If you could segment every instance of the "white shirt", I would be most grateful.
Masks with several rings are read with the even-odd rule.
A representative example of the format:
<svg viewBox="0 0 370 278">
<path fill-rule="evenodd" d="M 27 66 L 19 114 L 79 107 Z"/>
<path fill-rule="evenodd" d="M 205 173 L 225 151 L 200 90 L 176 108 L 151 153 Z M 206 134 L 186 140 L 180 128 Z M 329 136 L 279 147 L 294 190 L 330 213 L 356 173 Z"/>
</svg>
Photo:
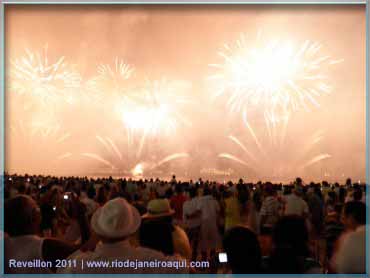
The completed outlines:
<svg viewBox="0 0 370 278">
<path fill-rule="evenodd" d="M 308 214 L 309 211 L 307 203 L 301 198 L 295 194 L 289 194 L 289 195 L 285 197 L 285 210 L 284 214 L 287 215 L 294 215 L 303 216 L 304 214 Z"/>
<path fill-rule="evenodd" d="M 177 269 L 173 267 L 166 267 L 137 268 L 137 269 L 129 267 L 87 267 L 87 262 L 109 262 L 110 266 L 116 260 L 124 262 L 128 260 L 136 262 L 152 261 L 167 262 L 179 261 L 179 265 L 185 261 L 180 256 L 167 257 L 157 251 L 151 249 L 139 247 L 133 247 L 127 239 L 116 243 L 99 243 L 94 252 L 87 252 L 85 253 L 78 251 L 71 255 L 68 259 L 77 260 L 77 268 L 73 267 L 58 270 L 58 273 L 104 273 L 111 274 L 118 273 L 135 274 L 164 273 L 188 273 L 188 268 L 181 268 Z M 81 259 L 84 263 L 84 268 L 81 267 Z"/>
<path fill-rule="evenodd" d="M 194 217 L 190 219 L 189 219 L 185 216 L 194 214 L 198 209 L 199 211 L 199 197 L 195 197 L 195 198 L 185 201 L 183 205 L 183 214 L 184 224 L 185 224 L 187 228 L 195 228 L 200 226 L 201 224 L 201 217 Z"/>
<path fill-rule="evenodd" d="M 366 227 L 361 225 L 356 231 L 348 233 L 341 238 L 339 248 L 335 255 L 333 259 L 334 263 L 337 273 L 352 273 L 350 274 L 359 273 L 366 273 L 366 265 L 365 261 L 366 253 Z"/>
<path fill-rule="evenodd" d="M 202 215 L 201 218 L 203 221 L 207 220 L 212 219 L 216 220 L 218 216 L 218 212 L 220 211 L 220 207 L 218 203 L 212 196 L 208 195 L 199 198 L 199 202 L 198 206 L 202 213 L 200 214 Z"/>
<path fill-rule="evenodd" d="M 199 198 L 199 207 L 201 211 L 201 222 L 200 241 L 200 245 L 199 247 L 202 252 L 205 252 L 209 250 L 215 249 L 219 246 L 220 238 L 218 230 L 217 223 L 218 214 L 220 210 L 220 207 L 217 201 L 212 196 L 208 195 Z"/>
</svg>

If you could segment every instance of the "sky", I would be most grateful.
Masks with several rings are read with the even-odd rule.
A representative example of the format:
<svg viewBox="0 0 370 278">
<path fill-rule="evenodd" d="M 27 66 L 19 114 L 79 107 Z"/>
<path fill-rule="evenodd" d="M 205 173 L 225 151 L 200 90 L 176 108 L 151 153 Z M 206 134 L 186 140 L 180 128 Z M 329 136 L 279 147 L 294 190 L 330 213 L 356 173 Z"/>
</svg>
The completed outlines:
<svg viewBox="0 0 370 278">
<path fill-rule="evenodd" d="M 179 123 L 174 132 L 168 136 L 161 134 L 146 139 L 144 150 L 139 158 L 128 154 L 139 144 L 135 141 L 131 147 L 127 147 L 125 130 L 111 112 L 117 103 L 111 97 L 108 91 L 102 90 L 99 103 L 91 103 L 88 96 L 71 105 L 60 101 L 53 107 L 54 123 L 46 109 L 37 98 L 33 97 L 31 106 L 26 96 L 6 87 L 6 169 L 11 172 L 47 173 L 60 175 L 73 174 L 92 174 L 105 171 L 107 165 L 80 154 L 93 153 L 113 163 L 123 173 L 129 172 L 139 163 L 154 165 L 163 158 L 173 153 L 187 153 L 188 157 L 166 163 L 157 168 L 159 174 L 168 175 L 173 172 L 183 176 L 195 178 L 207 169 L 230 172 L 232 176 L 215 175 L 209 178 L 224 179 L 240 176 L 252 179 L 287 180 L 299 174 L 311 180 L 331 179 L 342 180 L 348 176 L 364 180 L 365 174 L 365 42 L 365 5 L 279 5 L 214 5 L 141 5 L 7 5 L 5 12 L 6 60 L 6 71 L 10 72 L 14 60 L 25 55 L 27 49 L 33 53 L 42 52 L 46 44 L 49 61 L 57 61 L 61 56 L 80 73 L 83 85 L 97 75 L 98 65 L 105 64 L 113 66 L 116 58 L 135 68 L 132 78 L 128 82 L 128 86 L 144 84 L 148 80 L 176 80 L 185 85 L 180 92 L 192 100 L 178 109 L 191 125 Z M 249 120 L 267 155 L 263 158 L 251 135 L 243 124 L 239 114 L 228 112 L 225 98 L 213 99 L 208 77 L 216 72 L 209 64 L 223 63 L 218 53 L 225 43 L 232 44 L 243 34 L 247 37 L 248 44 L 253 45 L 259 32 L 263 41 L 277 40 L 290 43 L 297 48 L 306 41 L 321 43 L 320 53 L 343 61 L 327 70 L 328 82 L 333 88 L 331 94 L 318 97 L 319 106 L 295 112 L 290 118 L 284 143 L 278 150 L 270 144 L 263 121 L 259 113 L 249 114 Z M 249 158 L 241 149 L 228 139 L 229 135 L 236 136 L 260 161 L 254 165 L 258 172 L 236 162 L 219 158 L 219 153 L 229 153 L 249 162 Z M 27 124 L 36 117 L 50 120 L 49 124 L 60 127 L 55 136 L 33 134 Z M 96 135 L 113 140 L 123 157 L 118 159 L 98 142 Z M 299 165 L 320 154 L 329 154 L 329 158 L 298 171 Z M 313 140 L 312 134 L 320 134 L 320 140 L 301 155 L 302 149 Z M 56 143 L 64 134 L 69 134 L 68 140 Z M 13 81 L 8 75 L 6 81 L 9 86 Z M 68 158 L 54 159 L 68 153 Z"/>
</svg>

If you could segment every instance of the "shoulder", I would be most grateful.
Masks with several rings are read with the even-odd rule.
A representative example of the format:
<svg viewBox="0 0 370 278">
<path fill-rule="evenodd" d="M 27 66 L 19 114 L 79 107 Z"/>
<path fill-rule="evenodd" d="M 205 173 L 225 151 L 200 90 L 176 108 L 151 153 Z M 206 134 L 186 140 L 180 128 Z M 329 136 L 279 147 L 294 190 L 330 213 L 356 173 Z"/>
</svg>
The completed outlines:
<svg viewBox="0 0 370 278">
<path fill-rule="evenodd" d="M 357 229 L 356 231 L 349 233 L 348 234 L 344 241 L 348 246 L 355 246 L 358 248 L 364 246 L 366 238 L 366 231 L 365 226 Z"/>
<path fill-rule="evenodd" d="M 191 257 L 191 249 L 189 240 L 187 235 L 184 230 L 180 227 L 178 226 L 173 227 L 175 228 L 173 232 L 173 242 L 175 250 L 175 252 L 188 259 L 192 258 Z"/>
<path fill-rule="evenodd" d="M 185 231 L 183 230 L 185 229 L 183 229 L 177 225 L 174 225 L 174 229 L 173 234 L 174 235 L 177 237 L 182 238 L 186 238 L 187 240 L 187 235 Z"/>
</svg>

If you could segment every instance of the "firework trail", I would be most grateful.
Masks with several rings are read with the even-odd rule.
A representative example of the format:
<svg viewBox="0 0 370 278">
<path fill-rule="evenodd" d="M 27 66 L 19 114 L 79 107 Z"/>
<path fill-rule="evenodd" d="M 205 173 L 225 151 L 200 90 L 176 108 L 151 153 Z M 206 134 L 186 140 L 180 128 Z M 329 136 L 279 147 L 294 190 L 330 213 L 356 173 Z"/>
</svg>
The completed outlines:
<svg viewBox="0 0 370 278">
<path fill-rule="evenodd" d="M 7 160 L 7 167 L 11 168 L 15 165 L 14 171 L 24 171 L 26 174 L 33 170 L 38 173 L 49 173 L 55 171 L 58 164 L 63 160 L 70 158 L 72 154 L 69 150 L 69 144 L 72 137 L 72 134 L 63 130 L 61 126 L 53 126 L 36 123 L 32 121 L 16 120 L 9 124 L 9 131 L 6 136 L 7 144 L 7 150 L 10 154 Z"/>
<path fill-rule="evenodd" d="M 315 154 L 315 149 L 322 141 L 324 137 L 322 131 L 317 131 L 305 141 L 296 140 L 293 142 L 288 142 L 288 140 L 274 140 L 265 135 L 265 140 L 257 136 L 255 131 L 249 124 L 246 128 L 248 132 L 248 140 L 244 143 L 236 137 L 231 135 L 227 137 L 233 144 L 237 146 L 240 151 L 238 155 L 230 153 L 220 153 L 218 157 L 236 162 L 244 166 L 259 176 L 263 177 L 267 175 L 277 178 L 287 178 L 303 171 L 307 168 L 331 157 L 328 153 L 323 153 Z M 283 129 L 280 128 L 281 133 L 284 133 Z M 285 136 L 285 134 L 280 136 Z"/>
</svg>

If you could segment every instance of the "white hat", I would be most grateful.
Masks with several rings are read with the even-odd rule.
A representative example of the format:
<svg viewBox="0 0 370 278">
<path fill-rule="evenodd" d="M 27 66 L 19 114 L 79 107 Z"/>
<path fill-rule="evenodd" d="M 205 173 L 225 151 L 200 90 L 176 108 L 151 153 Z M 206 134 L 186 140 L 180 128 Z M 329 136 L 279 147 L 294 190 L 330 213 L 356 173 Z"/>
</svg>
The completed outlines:
<svg viewBox="0 0 370 278">
<path fill-rule="evenodd" d="M 131 205 L 123 198 L 116 198 L 106 203 L 103 207 L 99 208 L 93 215 L 91 220 L 91 224 L 92 228 L 98 235 L 103 236 L 109 238 L 120 238 L 125 237 L 131 235 L 137 231 L 141 223 L 141 218 L 139 213 L 136 208 Z"/>
</svg>

